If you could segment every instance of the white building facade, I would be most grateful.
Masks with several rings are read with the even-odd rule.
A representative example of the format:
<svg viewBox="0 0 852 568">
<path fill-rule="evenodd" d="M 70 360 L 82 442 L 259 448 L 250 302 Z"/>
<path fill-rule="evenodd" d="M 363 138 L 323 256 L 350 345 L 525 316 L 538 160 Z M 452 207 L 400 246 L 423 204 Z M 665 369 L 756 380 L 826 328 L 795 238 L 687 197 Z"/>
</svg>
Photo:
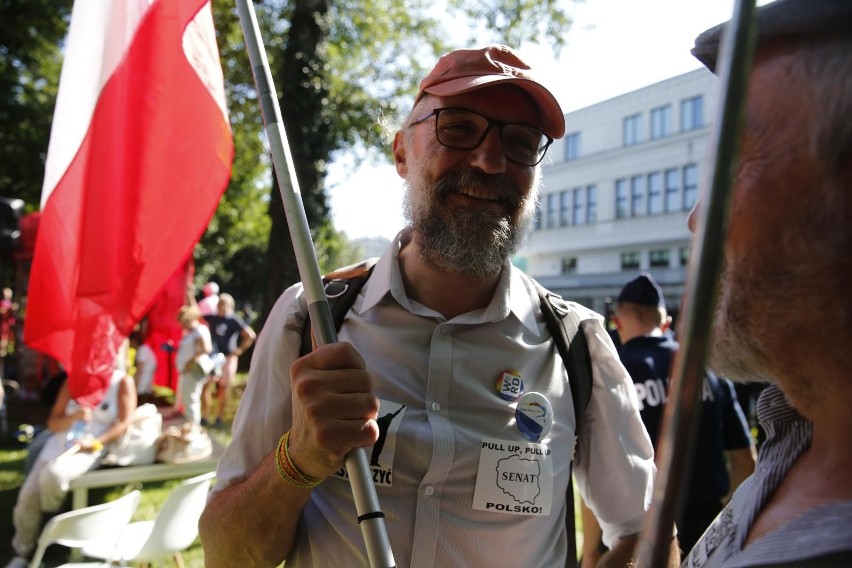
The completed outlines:
<svg viewBox="0 0 852 568">
<path fill-rule="evenodd" d="M 542 167 L 544 188 L 531 235 L 513 261 L 551 290 L 605 314 L 623 285 L 640 271 L 648 271 L 662 287 L 670 311 L 676 311 L 682 297 L 690 244 L 686 218 L 698 196 L 699 181 L 706 173 L 709 136 L 708 122 L 715 116 L 717 78 L 702 68 L 570 113 L 566 114 L 566 137 L 553 143 Z"/>
</svg>

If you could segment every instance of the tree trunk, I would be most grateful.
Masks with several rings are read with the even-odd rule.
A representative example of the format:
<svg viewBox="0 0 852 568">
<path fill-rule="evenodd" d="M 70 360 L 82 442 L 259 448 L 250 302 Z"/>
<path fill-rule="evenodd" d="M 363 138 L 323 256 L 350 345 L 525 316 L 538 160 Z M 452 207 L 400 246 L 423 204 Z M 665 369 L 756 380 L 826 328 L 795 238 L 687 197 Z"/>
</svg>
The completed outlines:
<svg viewBox="0 0 852 568">
<path fill-rule="evenodd" d="M 323 102 L 328 92 L 324 76 L 325 58 L 323 47 L 326 34 L 324 19 L 328 10 L 328 0 L 296 0 L 293 8 L 291 25 L 276 75 L 276 86 L 282 95 L 279 101 L 308 222 L 314 234 L 321 225 L 328 222 L 328 207 L 323 186 L 325 167 L 330 155 L 332 144 L 331 127 L 323 117 Z M 276 177 L 274 177 L 270 205 L 272 225 L 267 253 L 268 277 L 263 316 L 263 322 L 283 289 L 300 280 Z"/>
</svg>

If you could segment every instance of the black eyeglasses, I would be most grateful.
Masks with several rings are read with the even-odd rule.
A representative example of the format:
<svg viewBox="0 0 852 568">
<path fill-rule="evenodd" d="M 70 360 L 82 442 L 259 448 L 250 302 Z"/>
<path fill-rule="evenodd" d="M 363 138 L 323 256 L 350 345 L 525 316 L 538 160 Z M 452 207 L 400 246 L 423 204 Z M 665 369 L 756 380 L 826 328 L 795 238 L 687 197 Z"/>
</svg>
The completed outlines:
<svg viewBox="0 0 852 568">
<path fill-rule="evenodd" d="M 473 111 L 454 108 L 437 108 L 410 124 L 411 128 L 435 115 L 435 135 L 439 143 L 446 147 L 463 150 L 471 150 L 477 148 L 484 140 L 492 127 L 499 128 L 504 153 L 507 160 L 526 166 L 535 166 L 540 163 L 553 139 L 539 130 L 528 125 L 498 121 Z"/>
</svg>

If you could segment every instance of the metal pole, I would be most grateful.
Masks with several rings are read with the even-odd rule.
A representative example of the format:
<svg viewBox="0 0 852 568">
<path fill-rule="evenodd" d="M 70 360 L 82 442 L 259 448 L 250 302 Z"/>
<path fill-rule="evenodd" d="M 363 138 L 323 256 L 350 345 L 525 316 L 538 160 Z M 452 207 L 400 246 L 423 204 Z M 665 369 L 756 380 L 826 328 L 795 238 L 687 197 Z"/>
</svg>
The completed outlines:
<svg viewBox="0 0 852 568">
<path fill-rule="evenodd" d="M 300 193 L 298 183 L 268 62 L 251 0 L 235 0 L 257 90 L 258 97 L 280 190 L 300 276 L 302 281 L 315 336 L 319 345 L 337 342 L 337 335 L 330 311 Z M 395 564 L 388 539 L 383 514 L 380 509 L 365 449 L 358 448 L 350 451 L 345 460 L 358 516 L 371 566 L 375 568 L 393 568 Z"/>
<path fill-rule="evenodd" d="M 738 163 L 741 129 L 754 43 L 754 0 L 736 0 L 732 18 L 726 26 L 717 66 L 721 82 L 719 108 L 711 142 L 708 164 L 712 166 L 703 179 L 704 201 L 698 212 L 699 219 L 689 265 L 683 302 L 684 314 L 679 325 L 680 348 L 675 357 L 672 373 L 670 402 L 666 405 L 658 448 L 658 476 L 655 484 L 652 504 L 637 547 L 640 568 L 655 568 L 667 565 L 675 517 L 682 502 L 692 462 L 692 442 L 698 423 L 706 354 L 720 272 L 723 265 L 724 243 L 727 230 L 732 186 Z"/>
</svg>

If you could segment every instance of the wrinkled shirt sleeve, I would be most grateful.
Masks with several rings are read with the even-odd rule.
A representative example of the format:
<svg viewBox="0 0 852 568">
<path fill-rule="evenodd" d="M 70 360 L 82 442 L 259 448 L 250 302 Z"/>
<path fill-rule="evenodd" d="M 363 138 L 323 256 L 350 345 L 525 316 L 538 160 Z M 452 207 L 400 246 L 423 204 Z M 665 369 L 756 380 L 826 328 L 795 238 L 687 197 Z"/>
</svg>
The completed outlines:
<svg viewBox="0 0 852 568">
<path fill-rule="evenodd" d="M 277 301 L 259 334 L 251 363 L 246 389 L 242 397 L 234 420 L 232 432 L 233 438 L 220 459 L 217 470 L 217 480 L 213 493 L 249 476 L 266 456 L 275 449 L 279 439 L 291 426 L 292 416 L 292 400 L 290 386 L 290 366 L 298 357 L 305 311 L 301 284 L 296 284 L 285 291 Z"/>
<path fill-rule="evenodd" d="M 620 538 L 639 533 L 643 519 L 650 506 L 656 469 L 652 444 L 640 417 L 638 403 L 633 382 L 620 361 L 612 341 L 597 319 L 595 324 L 584 326 L 593 366 L 593 386 L 591 398 L 583 419 L 574 472 L 580 494 L 598 519 L 602 529 L 604 543 L 611 549 Z"/>
</svg>

